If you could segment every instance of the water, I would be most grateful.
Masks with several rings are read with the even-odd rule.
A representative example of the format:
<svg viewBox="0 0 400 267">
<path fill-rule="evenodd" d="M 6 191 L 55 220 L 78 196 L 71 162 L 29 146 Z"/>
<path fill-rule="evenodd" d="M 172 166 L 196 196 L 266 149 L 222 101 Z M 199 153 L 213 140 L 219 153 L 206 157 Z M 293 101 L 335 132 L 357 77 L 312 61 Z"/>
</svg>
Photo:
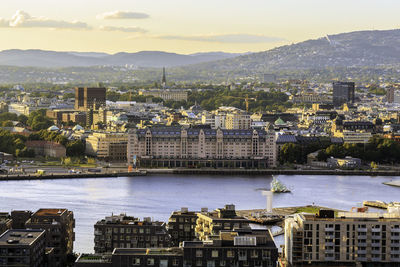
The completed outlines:
<svg viewBox="0 0 400 267">
<path fill-rule="evenodd" d="M 0 181 L 0 211 L 23 210 L 28 209 L 34 211 L 40 208 L 67 208 L 73 211 L 76 219 L 76 240 L 74 244 L 75 252 L 93 252 L 93 225 L 99 220 L 114 213 L 119 213 L 123 212 L 136 217 L 151 217 L 157 220 L 166 221 L 173 210 L 177 210 L 181 207 L 187 207 L 191 210 L 198 210 L 202 207 L 213 209 L 221 207 L 228 203 L 234 203 L 237 209 L 259 209 L 265 207 L 266 199 L 261 193 L 260 188 L 269 188 L 272 176 L 205 176 L 154 175 L 142 177 L 90 179 L 52 180 L 22 181 Z M 303 176 L 299 175 L 287 176 L 282 175 L 277 178 L 293 191 L 289 194 L 275 194 L 273 202 L 275 207 L 296 206 L 313 204 L 347 210 L 365 200 L 400 201 L 400 187 L 383 186 L 382 182 L 390 181 L 393 177 L 339 176 Z"/>
</svg>

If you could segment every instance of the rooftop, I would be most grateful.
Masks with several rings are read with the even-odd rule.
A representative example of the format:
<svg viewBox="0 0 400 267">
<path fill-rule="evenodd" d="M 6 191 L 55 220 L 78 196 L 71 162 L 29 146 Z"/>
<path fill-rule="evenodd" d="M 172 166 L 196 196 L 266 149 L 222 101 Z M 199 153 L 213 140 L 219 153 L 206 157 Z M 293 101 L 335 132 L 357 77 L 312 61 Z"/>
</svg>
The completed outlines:
<svg viewBox="0 0 400 267">
<path fill-rule="evenodd" d="M 40 209 L 34 213 L 33 216 L 60 216 L 65 212 L 68 210 L 66 209 Z"/>
<path fill-rule="evenodd" d="M 31 229 L 27 230 L 9 230 L 4 233 L 0 236 L 0 246 L 17 245 L 29 245 L 33 243 L 38 237 L 45 234 L 45 230 L 34 230 Z"/>
<path fill-rule="evenodd" d="M 125 254 L 132 255 L 156 255 L 175 256 L 179 256 L 183 255 L 183 250 L 180 248 L 115 248 L 113 252 L 113 255 L 120 255 L 122 254 L 127 255 Z"/>
</svg>

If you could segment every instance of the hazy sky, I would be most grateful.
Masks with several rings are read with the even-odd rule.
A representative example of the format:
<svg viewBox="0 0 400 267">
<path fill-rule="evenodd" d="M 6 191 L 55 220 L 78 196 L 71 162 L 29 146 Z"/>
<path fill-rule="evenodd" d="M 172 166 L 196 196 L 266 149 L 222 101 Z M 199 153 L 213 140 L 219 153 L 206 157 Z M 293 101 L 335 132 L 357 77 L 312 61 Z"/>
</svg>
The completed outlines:
<svg viewBox="0 0 400 267">
<path fill-rule="evenodd" d="M 241 52 L 266 50 L 278 46 L 336 33 L 362 30 L 399 28 L 398 12 L 400 8 L 400 1 L 395 0 L 186 0 L 1 0 L 0 17 L 0 50 L 9 49 L 42 49 L 64 51 L 93 51 L 113 53 L 121 51 L 134 52 L 144 50 L 159 50 L 182 53 L 213 51 Z"/>
</svg>

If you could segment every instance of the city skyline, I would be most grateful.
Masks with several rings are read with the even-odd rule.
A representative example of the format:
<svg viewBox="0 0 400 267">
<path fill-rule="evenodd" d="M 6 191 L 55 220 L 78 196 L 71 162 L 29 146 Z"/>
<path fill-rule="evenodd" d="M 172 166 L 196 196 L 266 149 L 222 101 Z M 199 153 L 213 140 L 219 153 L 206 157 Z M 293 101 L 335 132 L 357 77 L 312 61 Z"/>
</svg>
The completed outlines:
<svg viewBox="0 0 400 267">
<path fill-rule="evenodd" d="M 13 1 L 6 0 L 0 12 L 0 33 L 8 39 L 0 44 L 0 50 L 11 49 L 39 49 L 61 51 L 89 51 L 113 53 L 124 51 L 133 52 L 148 50 L 158 50 L 181 53 L 216 51 L 236 52 L 263 51 L 279 46 L 317 38 L 330 34 L 362 30 L 394 29 L 398 27 L 395 12 L 400 4 L 393 0 L 379 1 L 341 1 L 337 2 L 310 0 L 304 1 L 286 0 L 277 2 L 254 0 L 249 2 L 221 0 L 217 2 L 208 0 L 200 2 L 176 0 L 166 1 L 133 1 L 117 0 L 112 2 L 87 0 L 83 3 L 77 0 L 65 1 L 56 1 L 40 0 L 33 3 L 27 0 Z"/>
</svg>

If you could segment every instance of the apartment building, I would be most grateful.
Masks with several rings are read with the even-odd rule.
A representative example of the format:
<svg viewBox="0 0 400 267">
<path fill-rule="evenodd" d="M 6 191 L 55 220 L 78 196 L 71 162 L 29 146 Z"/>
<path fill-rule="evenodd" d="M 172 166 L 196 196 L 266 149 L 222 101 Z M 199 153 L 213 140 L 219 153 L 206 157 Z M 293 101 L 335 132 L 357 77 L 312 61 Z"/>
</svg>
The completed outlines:
<svg viewBox="0 0 400 267">
<path fill-rule="evenodd" d="M 45 266 L 45 249 L 46 241 L 45 237 L 46 231 L 44 230 L 9 230 L 0 236 L 0 266 L 8 266 L 31 267 L 40 267 Z"/>
<path fill-rule="evenodd" d="M 113 215 L 99 221 L 94 226 L 95 240 L 95 245 L 94 249 L 95 253 L 111 252 L 116 248 L 145 248 L 156 247 L 161 248 L 170 246 L 170 237 L 168 233 L 164 222 L 152 221 L 150 218 L 146 218 L 142 221 L 137 218 L 132 217 L 125 214 Z"/>
<path fill-rule="evenodd" d="M 107 160 L 114 161 L 126 161 L 127 149 L 127 144 L 128 136 L 126 133 L 108 132 L 94 132 L 86 138 L 86 147 L 85 151 L 87 155 Z"/>
<path fill-rule="evenodd" d="M 298 214 L 285 220 L 285 246 L 284 253 L 286 262 L 292 266 L 331 266 L 355 266 L 355 263 L 365 266 L 400 266 L 400 212 L 381 213 L 339 212 L 336 216 L 334 211 L 328 210 L 321 210 L 318 215 L 310 214 Z"/>
<path fill-rule="evenodd" d="M 271 128 L 254 130 L 234 130 L 191 128 L 187 129 L 179 127 L 154 127 L 143 129 L 134 129 L 130 130 L 128 140 L 128 162 L 131 166 L 136 161 L 136 166 L 161 167 L 220 167 L 267 168 L 276 165 L 275 131 Z"/>
<path fill-rule="evenodd" d="M 212 239 L 219 236 L 220 232 L 224 230 L 245 229 L 250 229 L 249 225 L 250 221 L 244 218 L 237 215 L 235 209 L 235 205 L 231 204 L 229 205 L 225 205 L 225 207 L 216 209 L 215 211 L 209 212 L 204 211 L 197 214 L 198 218 L 196 222 L 195 234 L 197 239 L 203 241 Z"/>
<path fill-rule="evenodd" d="M 198 217 L 197 212 L 193 211 L 189 211 L 188 208 L 181 208 L 181 211 L 173 211 L 168 221 L 167 228 L 169 233 L 171 237 L 171 245 L 178 247 L 182 241 L 193 241 L 196 237 L 195 232 L 196 222 Z"/>
<path fill-rule="evenodd" d="M 27 229 L 39 229 L 46 230 L 46 247 L 53 248 L 54 250 L 54 258 L 56 266 L 65 266 L 67 259 L 67 255 L 73 253 L 73 243 L 75 239 L 75 235 L 74 231 L 75 223 L 73 212 L 66 209 L 40 209 L 34 213 L 31 218 L 27 221 L 26 226 Z"/>
<path fill-rule="evenodd" d="M 183 242 L 184 267 L 195 266 L 207 266 L 211 267 L 222 266 L 236 266 L 240 267 L 244 266 L 261 267 L 275 267 L 278 256 L 278 251 L 271 234 L 269 230 L 261 229 L 247 229 L 239 229 L 232 231 L 221 231 L 218 236 L 211 240 L 207 241 L 188 241 Z"/>
<path fill-rule="evenodd" d="M 108 267 L 131 266 L 149 266 L 172 267 L 186 267 L 205 266 L 209 267 L 230 266 L 245 267 L 243 266 L 266 267 L 275 267 L 278 256 L 278 252 L 270 232 L 264 229 L 255 230 L 247 229 L 240 229 L 233 231 L 221 232 L 215 239 L 207 241 L 184 241 L 180 247 L 162 248 L 117 248 L 113 250 L 112 254 L 84 254 L 78 257 L 75 263 L 75 267 Z"/>
</svg>

